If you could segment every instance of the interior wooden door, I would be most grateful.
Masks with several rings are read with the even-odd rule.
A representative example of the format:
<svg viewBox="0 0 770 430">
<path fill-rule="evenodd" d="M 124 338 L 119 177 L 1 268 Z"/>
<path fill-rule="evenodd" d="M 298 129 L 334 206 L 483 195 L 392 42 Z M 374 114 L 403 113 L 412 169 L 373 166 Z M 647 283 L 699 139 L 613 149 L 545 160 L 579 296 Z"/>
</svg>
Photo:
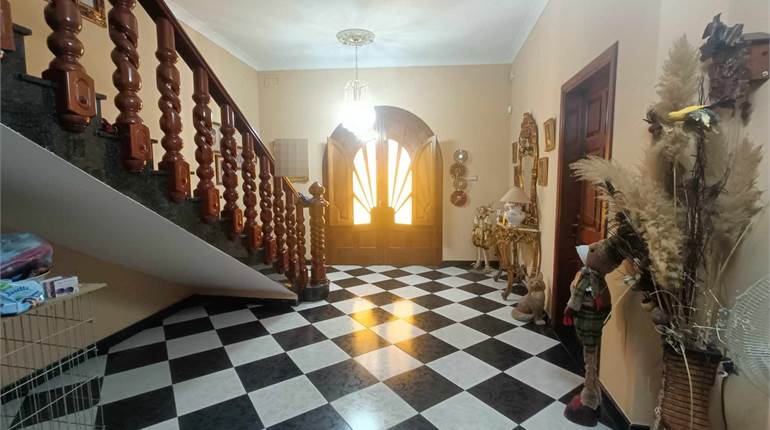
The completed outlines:
<svg viewBox="0 0 770 430">
<path fill-rule="evenodd" d="M 324 169 L 324 179 L 330 204 L 327 219 L 327 261 L 332 264 L 388 264 L 392 265 L 437 264 L 441 261 L 441 155 L 435 135 L 424 122 L 410 112 L 394 107 L 383 106 L 375 108 L 377 115 L 374 130 L 370 137 L 358 138 L 339 125 L 328 141 Z"/>
</svg>

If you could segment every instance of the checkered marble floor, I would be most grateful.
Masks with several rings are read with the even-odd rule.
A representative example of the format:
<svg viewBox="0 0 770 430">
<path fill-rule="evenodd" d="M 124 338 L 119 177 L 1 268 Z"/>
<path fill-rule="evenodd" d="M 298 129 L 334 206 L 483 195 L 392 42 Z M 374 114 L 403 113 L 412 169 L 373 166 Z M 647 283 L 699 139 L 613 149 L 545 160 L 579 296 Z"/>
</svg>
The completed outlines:
<svg viewBox="0 0 770 430">
<path fill-rule="evenodd" d="M 505 302 L 500 293 L 506 284 L 458 267 L 335 266 L 329 269 L 332 290 L 327 300 L 290 308 L 212 304 L 188 308 L 111 348 L 109 353 L 87 363 L 103 374 L 99 404 L 81 412 L 105 423 L 108 429 L 435 429 L 508 429 L 553 430 L 582 428 L 562 418 L 564 406 L 580 387 L 579 371 L 550 329 L 513 320 L 510 307 L 520 297 L 514 294 Z M 599 429 L 611 428 L 600 422 Z"/>
</svg>

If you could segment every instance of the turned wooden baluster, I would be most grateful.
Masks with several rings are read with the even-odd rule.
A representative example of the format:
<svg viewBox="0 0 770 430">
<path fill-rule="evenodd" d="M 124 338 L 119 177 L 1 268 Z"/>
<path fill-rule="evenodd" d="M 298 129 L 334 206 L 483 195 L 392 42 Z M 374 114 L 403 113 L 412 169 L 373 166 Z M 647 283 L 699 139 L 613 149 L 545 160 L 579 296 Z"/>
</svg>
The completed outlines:
<svg viewBox="0 0 770 430">
<path fill-rule="evenodd" d="M 273 202 L 274 220 L 274 228 L 276 248 L 276 258 L 274 266 L 277 273 L 285 273 L 287 266 L 287 255 L 285 247 L 285 235 L 286 231 L 285 220 L 285 208 L 283 198 L 283 177 L 279 177 L 273 176 L 274 190 L 273 189 L 274 198 Z"/>
<path fill-rule="evenodd" d="M 296 276 L 297 268 L 297 253 L 296 208 L 296 196 L 288 180 L 284 179 L 283 184 L 286 197 L 286 216 L 285 220 L 286 228 L 286 246 L 287 262 L 286 275 L 289 280 L 294 281 Z"/>
<path fill-rule="evenodd" d="M 156 72 L 157 87 L 161 95 L 158 104 L 161 114 L 159 123 L 164 135 L 161 140 L 161 144 L 165 152 L 158 166 L 160 170 L 167 172 L 170 176 L 169 185 L 169 194 L 172 201 L 180 202 L 186 199 L 190 194 L 190 169 L 181 152 L 183 141 L 180 135 L 182 129 L 180 91 L 180 74 L 175 65 L 177 61 L 174 30 L 172 23 L 167 18 L 161 18 L 156 21 L 157 29 L 157 44 L 156 57 L 159 61 Z"/>
<path fill-rule="evenodd" d="M 243 158 L 242 169 L 243 183 L 242 188 L 244 193 L 243 198 L 243 202 L 245 207 L 244 244 L 250 254 L 256 252 L 261 245 L 261 227 L 256 221 L 258 214 L 256 209 L 257 203 L 257 192 L 255 155 L 255 139 L 252 134 L 248 133 L 243 135 Z"/>
<path fill-rule="evenodd" d="M 83 132 L 92 119 L 96 114 L 96 100 L 93 80 L 87 73 L 84 67 L 79 62 L 79 58 L 84 54 L 84 46 L 77 37 L 82 28 L 80 12 L 77 2 L 73 0 L 52 0 L 45 6 L 45 20 L 53 32 L 47 37 L 47 44 L 55 58 L 50 62 L 49 68 L 42 73 L 42 77 L 57 84 L 56 93 L 58 117 L 63 128 L 72 132 Z"/>
<path fill-rule="evenodd" d="M 264 264 L 271 264 L 275 261 L 276 255 L 276 247 L 275 240 L 273 236 L 273 228 L 272 224 L 273 220 L 272 203 L 272 190 L 270 182 L 271 174 L 271 162 L 269 158 L 266 154 L 262 154 L 259 159 L 260 167 L 260 171 L 259 175 L 260 181 L 259 187 L 260 201 L 260 219 L 262 223 L 262 243 L 264 250 Z"/>
<path fill-rule="evenodd" d="M 325 286 L 328 295 L 328 280 L 326 276 L 325 260 L 325 222 L 324 213 L 328 203 L 324 198 L 325 188 L 315 181 L 311 186 L 309 190 L 312 196 L 310 203 L 311 254 L 311 277 L 310 282 L 311 286 L 316 288 Z"/>
<path fill-rule="evenodd" d="M 194 91 L 192 97 L 195 103 L 193 110 L 193 124 L 196 131 L 194 139 L 196 144 L 195 158 L 198 164 L 196 171 L 199 181 L 194 192 L 195 196 L 201 199 L 200 215 L 204 222 L 211 224 L 218 220 L 220 215 L 220 198 L 219 189 L 215 186 L 213 179 L 215 172 L 213 166 L 213 145 L 211 109 L 209 107 L 210 98 L 208 73 L 201 67 L 196 67 L 193 72 L 193 83 Z"/>
<path fill-rule="evenodd" d="M 3 51 L 15 51 L 15 44 L 13 30 L 13 22 L 10 4 L 8 0 L 0 0 L 0 48 Z M 2 58 L 4 54 L 0 51 L 0 58 Z"/>
<path fill-rule="evenodd" d="M 220 145 L 223 158 L 223 172 L 222 181 L 225 188 L 223 196 L 225 200 L 225 204 L 221 214 L 226 221 L 225 230 L 228 236 L 231 240 L 235 240 L 240 234 L 243 229 L 243 212 L 238 206 L 238 193 L 237 189 L 238 181 L 237 170 L 238 172 L 237 157 L 237 142 L 234 136 L 235 132 L 235 117 L 233 109 L 230 105 L 225 104 L 220 107 L 221 111 L 221 127 L 222 139 Z"/>
<path fill-rule="evenodd" d="M 304 212 L 305 208 L 305 203 L 298 197 L 296 206 L 297 238 L 297 271 L 295 281 L 297 295 L 303 298 L 303 292 L 308 284 L 308 275 L 306 257 L 306 233 Z"/>
<path fill-rule="evenodd" d="M 152 157 L 151 152 L 150 133 L 139 114 L 143 104 L 138 92 L 141 88 L 142 81 L 139 72 L 139 54 L 137 49 L 138 33 L 138 25 L 137 20 L 132 11 L 136 4 L 136 0 L 109 0 L 113 6 L 108 15 L 109 29 L 109 35 L 115 46 L 111 54 L 112 60 L 116 67 L 112 77 L 113 83 L 118 92 L 113 101 L 119 112 L 115 122 L 116 130 L 121 138 L 124 164 L 129 171 L 138 172 L 144 169 L 147 163 Z"/>
</svg>

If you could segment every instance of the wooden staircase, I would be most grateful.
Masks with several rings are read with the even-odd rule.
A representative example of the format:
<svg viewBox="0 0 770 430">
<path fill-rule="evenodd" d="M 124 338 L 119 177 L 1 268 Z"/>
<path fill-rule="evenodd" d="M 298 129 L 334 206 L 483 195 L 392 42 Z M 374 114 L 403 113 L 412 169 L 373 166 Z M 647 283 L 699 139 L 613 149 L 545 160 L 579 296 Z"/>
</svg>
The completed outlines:
<svg viewBox="0 0 770 430">
<path fill-rule="evenodd" d="M 310 188 L 311 197 L 301 195 L 287 178 L 275 175 L 275 160 L 163 0 L 138 0 L 156 25 L 158 38 L 156 79 L 159 98 L 162 158 L 157 164 L 152 158 L 151 135 L 141 116 L 139 57 L 136 44 L 138 27 L 133 11 L 136 0 L 110 0 L 109 35 L 115 46 L 111 56 L 118 114 L 113 127 L 103 127 L 101 104 L 107 98 L 95 92 L 93 81 L 78 60 L 87 47 L 77 38 L 82 24 L 77 2 L 73 0 L 53 0 L 40 7 L 52 31 L 47 41 L 54 58 L 40 79 L 26 74 L 24 37 L 30 30 L 12 24 L 9 1 L 0 0 L 2 50 L 1 97 L 2 123 L 99 180 L 238 260 L 265 274 L 274 281 L 289 285 L 300 300 L 320 300 L 328 296 L 325 262 L 324 188 L 316 182 Z M 192 168 L 182 155 L 180 81 L 176 63 L 179 56 L 193 72 L 195 173 L 199 179 L 197 187 L 191 191 L 190 180 Z M 220 108 L 223 163 L 224 205 L 220 208 L 220 191 L 214 184 L 212 121 L 209 105 L 213 100 Z M 310 229 L 310 276 L 308 272 L 306 233 Z M 242 143 L 242 163 L 238 164 L 238 138 Z"/>
</svg>

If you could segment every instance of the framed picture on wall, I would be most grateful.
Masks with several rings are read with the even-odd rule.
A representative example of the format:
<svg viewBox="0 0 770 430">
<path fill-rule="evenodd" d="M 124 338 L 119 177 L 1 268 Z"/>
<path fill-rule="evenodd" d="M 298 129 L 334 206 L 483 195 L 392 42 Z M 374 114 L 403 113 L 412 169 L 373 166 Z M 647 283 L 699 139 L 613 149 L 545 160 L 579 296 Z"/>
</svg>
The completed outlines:
<svg viewBox="0 0 770 430">
<path fill-rule="evenodd" d="M 552 117 L 545 121 L 544 125 L 545 141 L 545 151 L 549 152 L 555 149 L 556 145 L 556 135 L 555 137 L 556 129 L 555 131 L 556 123 L 556 119 Z"/>
<path fill-rule="evenodd" d="M 522 177 L 522 170 L 521 165 L 518 165 L 514 166 L 514 186 L 516 187 L 523 188 Z"/>
<path fill-rule="evenodd" d="M 538 185 L 544 187 L 548 185 L 548 157 L 543 157 L 538 160 L 537 174 L 538 176 L 537 181 Z"/>
<path fill-rule="evenodd" d="M 518 163 L 518 141 L 514 141 L 511 145 L 512 150 L 511 148 L 512 153 L 511 157 L 512 161 L 512 165 Z"/>
<path fill-rule="evenodd" d="M 105 0 L 77 0 L 80 10 L 81 16 L 86 19 L 102 27 L 107 27 L 107 23 L 105 7 Z"/>
</svg>

